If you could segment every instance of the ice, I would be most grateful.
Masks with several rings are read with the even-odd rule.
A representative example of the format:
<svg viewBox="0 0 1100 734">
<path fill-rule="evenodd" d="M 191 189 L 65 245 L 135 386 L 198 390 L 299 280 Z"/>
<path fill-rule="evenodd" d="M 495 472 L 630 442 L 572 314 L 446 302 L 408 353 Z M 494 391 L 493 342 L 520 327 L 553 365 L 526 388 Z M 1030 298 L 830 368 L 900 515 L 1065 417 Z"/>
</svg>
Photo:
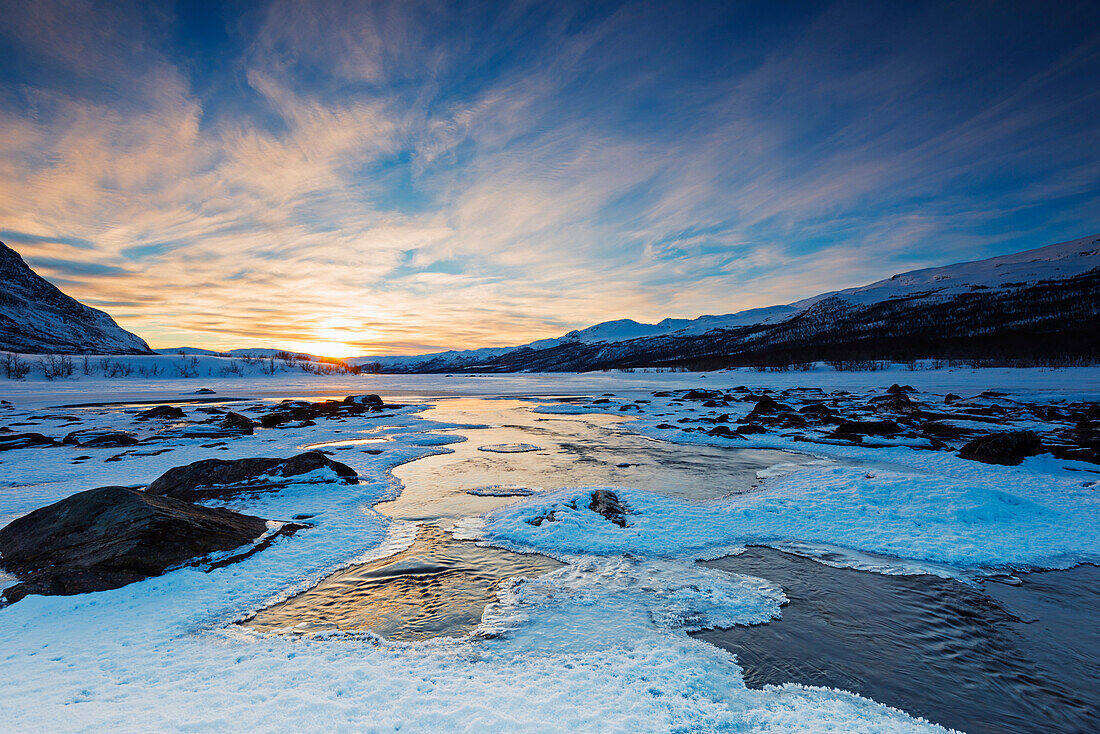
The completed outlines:
<svg viewBox="0 0 1100 734">
<path fill-rule="evenodd" d="M 357 486 L 319 480 L 226 503 L 278 523 L 303 515 L 312 526 L 237 564 L 211 570 L 184 568 L 116 590 L 71 597 L 29 597 L 0 611 L 0 722 L 14 731 L 103 731 L 283 729 L 382 731 L 930 731 L 938 728 L 844 691 L 798 687 L 746 689 L 734 656 L 685 634 L 700 627 L 760 623 L 781 613 L 782 592 L 769 582 L 697 567 L 692 560 L 735 552 L 746 543 L 767 543 L 847 565 L 849 556 L 890 571 L 892 559 L 950 572 L 1035 565 L 1056 567 L 1100 557 L 1094 477 L 1050 456 L 1029 458 L 1019 467 L 980 466 L 945 453 L 909 449 L 811 446 L 822 461 L 764 470 L 759 490 L 708 501 L 684 501 L 655 492 L 615 487 L 629 511 L 624 529 L 587 509 L 588 487 L 540 493 L 482 517 L 463 520 L 456 536 L 555 556 L 569 565 L 544 577 L 510 582 L 483 618 L 479 637 L 399 644 L 366 634 L 259 635 L 232 624 L 263 605 L 284 598 L 349 563 L 393 554 L 413 541 L 415 524 L 389 521 L 372 508 L 401 489 L 390 472 L 401 463 L 449 450 L 444 444 L 462 438 L 416 415 L 428 394 L 596 395 L 612 391 L 618 401 L 678 387 L 806 384 L 859 391 L 901 380 L 924 390 L 970 394 L 998 387 L 1051 399 L 1093 399 L 1100 394 L 1100 370 L 1081 369 L 842 374 L 679 374 L 505 375 L 476 378 L 419 376 L 218 378 L 208 382 L 221 396 L 254 397 L 261 390 L 279 397 L 377 392 L 391 402 L 416 402 L 418 406 L 370 419 L 377 436 L 387 438 L 384 453 L 340 452 L 362 479 Z M 226 442 L 226 451 L 203 449 L 199 439 L 170 439 L 171 452 L 104 462 L 115 450 L 27 449 L 5 452 L 0 465 L 0 522 L 94 485 L 147 483 L 167 469 L 207 457 L 290 456 L 301 446 L 359 437 L 350 423 L 319 422 L 317 426 L 263 431 Z M 0 384 L 0 397 L 13 401 L 20 416 L 35 408 L 92 401 L 163 398 L 195 392 L 195 380 L 130 380 Z M 690 413 L 656 398 L 629 426 L 649 436 L 718 444 L 715 438 L 654 427 Z M 86 427 L 131 426 L 132 415 L 113 408 L 76 409 Z M 806 451 L 807 447 L 779 436 L 765 436 L 738 444 Z M 526 521 L 551 509 L 559 519 L 535 526 Z M 36 429 L 55 436 L 64 421 L 46 420 Z M 79 452 L 94 456 L 83 464 L 69 463 Z"/>
<path fill-rule="evenodd" d="M 509 443 L 507 444 L 499 444 L 480 446 L 477 450 L 493 453 L 522 453 L 542 450 L 540 446 L 524 443 Z"/>
<path fill-rule="evenodd" d="M 536 494 L 538 490 L 520 485 L 508 484 L 493 485 L 467 490 L 467 493 L 476 496 L 500 497 L 525 496 Z"/>
</svg>

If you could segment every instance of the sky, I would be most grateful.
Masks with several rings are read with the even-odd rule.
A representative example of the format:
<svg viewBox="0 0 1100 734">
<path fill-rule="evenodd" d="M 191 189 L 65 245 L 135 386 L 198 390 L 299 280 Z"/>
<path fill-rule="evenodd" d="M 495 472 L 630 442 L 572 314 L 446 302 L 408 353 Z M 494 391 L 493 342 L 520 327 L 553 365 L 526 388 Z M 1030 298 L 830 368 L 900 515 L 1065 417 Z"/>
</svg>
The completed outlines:
<svg viewBox="0 0 1100 734">
<path fill-rule="evenodd" d="M 0 0 L 0 238 L 67 294 L 106 311 L 155 347 L 281 347 L 330 355 L 397 354 L 518 344 L 620 317 L 647 321 L 725 313 L 788 302 L 909 270 L 1019 251 L 1100 232 L 1100 7 L 1094 2 L 566 2 L 117 2 Z"/>
</svg>

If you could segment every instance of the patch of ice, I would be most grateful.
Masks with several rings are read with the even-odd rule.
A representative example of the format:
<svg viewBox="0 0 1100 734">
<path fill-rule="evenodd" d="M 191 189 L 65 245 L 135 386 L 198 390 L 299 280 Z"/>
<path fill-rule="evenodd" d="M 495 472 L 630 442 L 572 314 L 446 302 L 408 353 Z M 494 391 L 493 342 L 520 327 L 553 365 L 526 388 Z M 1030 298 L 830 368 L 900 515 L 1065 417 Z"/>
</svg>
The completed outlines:
<svg viewBox="0 0 1100 734">
<path fill-rule="evenodd" d="M 486 445 L 478 448 L 479 451 L 494 453 L 518 453 L 538 451 L 543 449 L 536 445 L 524 443 L 507 443 L 505 444 Z"/>
<path fill-rule="evenodd" d="M 467 490 L 467 494 L 476 496 L 497 497 L 528 496 L 536 494 L 538 490 L 520 485 L 512 484 L 502 484 L 500 485 L 491 485 Z"/>
</svg>

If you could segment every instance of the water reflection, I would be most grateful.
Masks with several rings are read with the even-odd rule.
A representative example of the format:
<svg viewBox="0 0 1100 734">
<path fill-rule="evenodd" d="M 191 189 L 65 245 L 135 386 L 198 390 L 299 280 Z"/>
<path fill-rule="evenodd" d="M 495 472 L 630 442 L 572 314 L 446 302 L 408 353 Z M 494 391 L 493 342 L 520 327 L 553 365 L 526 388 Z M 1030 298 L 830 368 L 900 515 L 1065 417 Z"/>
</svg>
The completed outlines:
<svg viewBox="0 0 1100 734">
<path fill-rule="evenodd" d="M 263 631 L 371 630 L 389 639 L 410 640 L 469 634 L 504 578 L 519 576 L 536 577 L 562 565 L 539 555 L 525 555 L 454 540 L 449 532 L 456 520 L 523 500 L 523 495 L 569 486 L 632 486 L 693 500 L 703 500 L 749 490 L 757 483 L 757 472 L 778 463 L 803 460 L 796 455 L 780 451 L 667 444 L 630 433 L 619 416 L 549 417 L 531 412 L 532 403 L 518 400 L 458 399 L 443 401 L 423 414 L 426 419 L 467 426 L 451 430 L 468 440 L 446 446 L 451 452 L 416 460 L 393 470 L 405 487 L 397 500 L 378 504 L 375 509 L 395 519 L 420 523 L 418 538 L 407 551 L 385 559 L 339 571 L 306 592 L 260 612 L 244 624 Z M 535 446 L 533 451 L 483 451 L 485 446 Z"/>
</svg>

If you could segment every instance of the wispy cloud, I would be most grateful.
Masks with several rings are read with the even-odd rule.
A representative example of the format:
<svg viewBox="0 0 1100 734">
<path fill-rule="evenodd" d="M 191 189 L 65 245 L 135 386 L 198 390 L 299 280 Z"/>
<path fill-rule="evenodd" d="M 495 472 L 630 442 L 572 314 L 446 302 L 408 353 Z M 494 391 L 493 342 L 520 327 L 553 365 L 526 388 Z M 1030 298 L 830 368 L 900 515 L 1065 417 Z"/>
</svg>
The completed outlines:
<svg viewBox="0 0 1100 734">
<path fill-rule="evenodd" d="M 997 5 L 877 7 L 838 3 L 796 16 L 761 16 L 733 6 L 512 4 L 270 3 L 231 15 L 182 18 L 150 5 L 104 6 L 71 2 L 2 3 L 11 53 L 0 91 L 0 235 L 76 297 L 108 307 L 121 323 L 159 345 L 287 345 L 327 351 L 394 352 L 518 343 L 611 318 L 661 319 L 768 305 L 860 283 L 909 268 L 1035 246 L 1095 231 L 1100 192 L 1100 98 L 1092 83 L 1100 71 L 1100 38 L 1083 19 L 1087 4 L 1045 9 L 1023 3 L 1007 14 Z"/>
</svg>

